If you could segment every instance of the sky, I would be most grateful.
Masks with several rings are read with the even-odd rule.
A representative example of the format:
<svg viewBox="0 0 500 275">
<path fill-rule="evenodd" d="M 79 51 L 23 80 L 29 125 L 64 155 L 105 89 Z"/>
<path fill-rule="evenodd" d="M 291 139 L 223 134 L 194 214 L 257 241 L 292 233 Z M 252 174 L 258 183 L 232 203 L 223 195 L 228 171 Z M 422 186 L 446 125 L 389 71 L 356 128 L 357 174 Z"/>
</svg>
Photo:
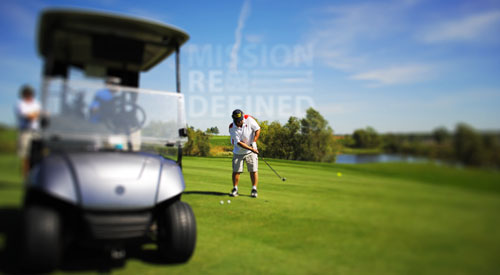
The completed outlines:
<svg viewBox="0 0 500 275">
<path fill-rule="evenodd" d="M 260 120 L 286 122 L 290 116 L 303 117 L 307 108 L 313 107 L 323 115 L 337 134 L 351 133 L 356 129 L 371 126 L 379 132 L 425 132 L 444 126 L 451 130 L 461 121 L 481 130 L 500 130 L 500 1 L 469 0 L 465 1 L 406 0 L 390 1 L 300 1 L 238 0 L 216 1 L 127 1 L 111 0 L 67 1 L 43 0 L 25 1 L 1 0 L 0 5 L 0 30 L 1 34 L 0 55 L 0 123 L 15 125 L 13 109 L 20 86 L 27 83 L 39 90 L 42 62 L 37 52 L 36 39 L 37 22 L 41 11 L 50 8 L 74 8 L 95 10 L 139 17 L 174 25 L 189 33 L 190 39 L 181 50 L 182 91 L 186 97 L 187 124 L 202 129 L 216 126 L 226 135 L 232 110 L 238 108 Z M 174 61 L 172 57 L 149 71 L 141 74 L 140 84 L 142 88 L 175 91 Z"/>
</svg>

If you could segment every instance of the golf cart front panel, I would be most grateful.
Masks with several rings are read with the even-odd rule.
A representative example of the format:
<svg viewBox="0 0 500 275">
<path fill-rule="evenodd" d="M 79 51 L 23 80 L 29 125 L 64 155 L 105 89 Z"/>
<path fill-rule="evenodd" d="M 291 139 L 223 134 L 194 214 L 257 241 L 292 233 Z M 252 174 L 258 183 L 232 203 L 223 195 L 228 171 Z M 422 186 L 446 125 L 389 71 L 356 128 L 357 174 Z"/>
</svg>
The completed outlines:
<svg viewBox="0 0 500 275">
<path fill-rule="evenodd" d="M 96 210 L 100 209 L 115 210 L 137 209 L 152 208 L 155 204 L 156 191 L 158 187 L 160 166 L 160 160 L 156 157 L 149 157 L 137 154 L 93 153 L 72 153 L 68 155 L 68 160 L 74 168 L 75 172 L 75 179 L 80 196 L 80 202 L 82 209 L 91 209 Z"/>
<path fill-rule="evenodd" d="M 104 210 L 108 211 L 121 210 L 133 210 L 150 209 L 161 203 L 181 194 L 185 187 L 184 180 L 180 168 L 175 162 L 156 155 L 144 153 L 140 154 L 132 153 L 101 152 L 97 153 L 87 152 L 74 152 L 63 154 L 55 153 L 45 158 L 33 172 L 28 185 L 37 190 L 42 190 L 55 198 L 82 208 L 86 210 Z"/>
</svg>

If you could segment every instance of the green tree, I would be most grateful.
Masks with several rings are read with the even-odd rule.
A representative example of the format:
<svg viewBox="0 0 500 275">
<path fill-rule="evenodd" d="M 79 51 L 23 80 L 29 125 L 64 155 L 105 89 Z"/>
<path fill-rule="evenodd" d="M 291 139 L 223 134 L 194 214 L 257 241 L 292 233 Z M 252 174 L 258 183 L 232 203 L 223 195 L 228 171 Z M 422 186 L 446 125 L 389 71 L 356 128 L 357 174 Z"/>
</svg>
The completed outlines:
<svg viewBox="0 0 500 275">
<path fill-rule="evenodd" d="M 300 120 L 295 117 L 290 117 L 287 123 L 283 127 L 285 138 L 284 146 L 286 153 L 287 151 L 286 159 L 299 159 L 300 156 L 304 154 L 303 149 L 304 149 L 302 145 L 303 137 L 300 132 L 301 128 Z"/>
<path fill-rule="evenodd" d="M 183 154 L 186 155 L 192 155 L 192 153 L 195 147 L 195 131 L 193 127 L 188 127 L 187 129 L 187 133 L 188 141 L 184 144 L 183 149 Z"/>
<path fill-rule="evenodd" d="M 487 133 L 482 136 L 484 148 L 486 156 L 486 161 L 488 166 L 500 168 L 500 144 L 498 134 L 492 133 Z"/>
<path fill-rule="evenodd" d="M 306 117 L 300 120 L 302 139 L 300 140 L 302 145 L 301 152 L 299 159 L 318 161 L 331 162 L 335 161 L 336 154 L 335 149 L 335 141 L 332 128 L 328 126 L 328 122 L 319 112 L 312 108 L 306 110 Z"/>
<path fill-rule="evenodd" d="M 354 146 L 358 148 L 375 148 L 379 146 L 381 142 L 380 138 L 377 132 L 371 127 L 367 127 L 366 129 L 358 129 L 353 132 Z"/>
<path fill-rule="evenodd" d="M 286 142 L 286 138 L 284 134 L 283 128 L 279 122 L 275 121 L 269 124 L 266 120 L 259 124 L 261 128 L 261 134 L 259 140 L 259 150 L 263 156 L 271 157 L 276 158 L 286 158 L 286 152 L 284 146 Z"/>
<path fill-rule="evenodd" d="M 382 139 L 383 139 L 383 147 L 386 152 L 393 153 L 398 153 L 402 151 L 402 148 L 403 144 L 401 136 L 390 133 L 385 135 Z"/>
<path fill-rule="evenodd" d="M 454 145 L 455 153 L 458 159 L 463 163 L 467 165 L 473 165 L 477 166 L 482 164 L 484 159 L 484 153 L 482 140 L 480 135 L 471 127 L 463 123 L 457 125 L 454 136 Z"/>
<path fill-rule="evenodd" d="M 260 154 L 264 156 L 271 157 L 272 157 L 267 151 L 268 146 L 270 138 L 268 129 L 269 125 L 268 121 L 260 121 L 259 124 L 261 130 L 260 132 L 260 136 L 258 142 L 258 149 Z"/>
<path fill-rule="evenodd" d="M 187 128 L 188 140 L 183 148 L 183 152 L 185 155 L 196 156 L 209 156 L 210 152 L 210 146 L 209 135 L 200 130 L 196 130 L 192 127 Z"/>
<path fill-rule="evenodd" d="M 197 149 L 197 155 L 200 156 L 209 156 L 210 152 L 210 144 L 209 135 L 208 135 L 200 130 L 197 130 L 195 134 L 195 141 Z"/>
<path fill-rule="evenodd" d="M 279 122 L 275 121 L 270 123 L 266 121 L 259 122 L 261 128 L 261 132 L 259 140 L 259 151 L 262 156 L 269 157 L 287 159 L 331 162 L 335 161 L 336 152 L 338 151 L 332 129 L 320 113 L 312 108 L 306 111 L 306 117 L 300 120 L 295 117 L 290 117 L 286 124 L 282 126 Z"/>
<path fill-rule="evenodd" d="M 444 127 L 439 127 L 432 132 L 432 136 L 435 142 L 439 144 L 443 144 L 451 140 L 451 135 L 448 130 Z"/>
</svg>

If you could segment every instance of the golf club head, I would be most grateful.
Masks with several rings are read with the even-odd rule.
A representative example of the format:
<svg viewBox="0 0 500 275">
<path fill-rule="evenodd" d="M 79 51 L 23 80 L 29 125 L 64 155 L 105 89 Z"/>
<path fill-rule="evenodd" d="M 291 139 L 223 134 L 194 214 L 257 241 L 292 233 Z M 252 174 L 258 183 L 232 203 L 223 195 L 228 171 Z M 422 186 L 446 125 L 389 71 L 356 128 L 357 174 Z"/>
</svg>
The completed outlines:
<svg viewBox="0 0 500 275">
<path fill-rule="evenodd" d="M 286 179 L 284 176 L 282 179 L 283 182 L 287 180 Z"/>
</svg>

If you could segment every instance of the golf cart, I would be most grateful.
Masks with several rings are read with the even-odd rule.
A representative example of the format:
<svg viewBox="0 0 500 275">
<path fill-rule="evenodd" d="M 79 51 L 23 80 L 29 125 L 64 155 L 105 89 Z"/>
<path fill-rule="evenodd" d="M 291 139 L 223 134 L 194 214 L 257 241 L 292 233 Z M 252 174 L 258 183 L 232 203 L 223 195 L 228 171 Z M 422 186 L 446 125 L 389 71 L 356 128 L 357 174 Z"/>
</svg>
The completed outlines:
<svg viewBox="0 0 500 275">
<path fill-rule="evenodd" d="M 31 169 L 26 185 L 23 222 L 23 253 L 25 266 L 35 271 L 47 271 L 58 267 L 67 248 L 76 245 L 104 248 L 113 258 L 124 258 L 129 247 L 140 247 L 148 243 L 157 243 L 159 260 L 166 262 L 187 262 L 194 251 L 196 240 L 196 222 L 191 206 L 179 200 L 185 187 L 182 172 L 182 145 L 187 141 L 184 105 L 184 97 L 180 92 L 179 49 L 190 37 L 179 29 L 152 21 L 94 12 L 55 9 L 43 12 L 40 17 L 38 35 L 38 50 L 44 61 L 41 101 L 43 110 L 42 129 L 32 144 L 30 157 Z M 139 88 L 139 74 L 150 69 L 175 52 L 175 68 L 176 92 L 156 91 Z"/>
</svg>

